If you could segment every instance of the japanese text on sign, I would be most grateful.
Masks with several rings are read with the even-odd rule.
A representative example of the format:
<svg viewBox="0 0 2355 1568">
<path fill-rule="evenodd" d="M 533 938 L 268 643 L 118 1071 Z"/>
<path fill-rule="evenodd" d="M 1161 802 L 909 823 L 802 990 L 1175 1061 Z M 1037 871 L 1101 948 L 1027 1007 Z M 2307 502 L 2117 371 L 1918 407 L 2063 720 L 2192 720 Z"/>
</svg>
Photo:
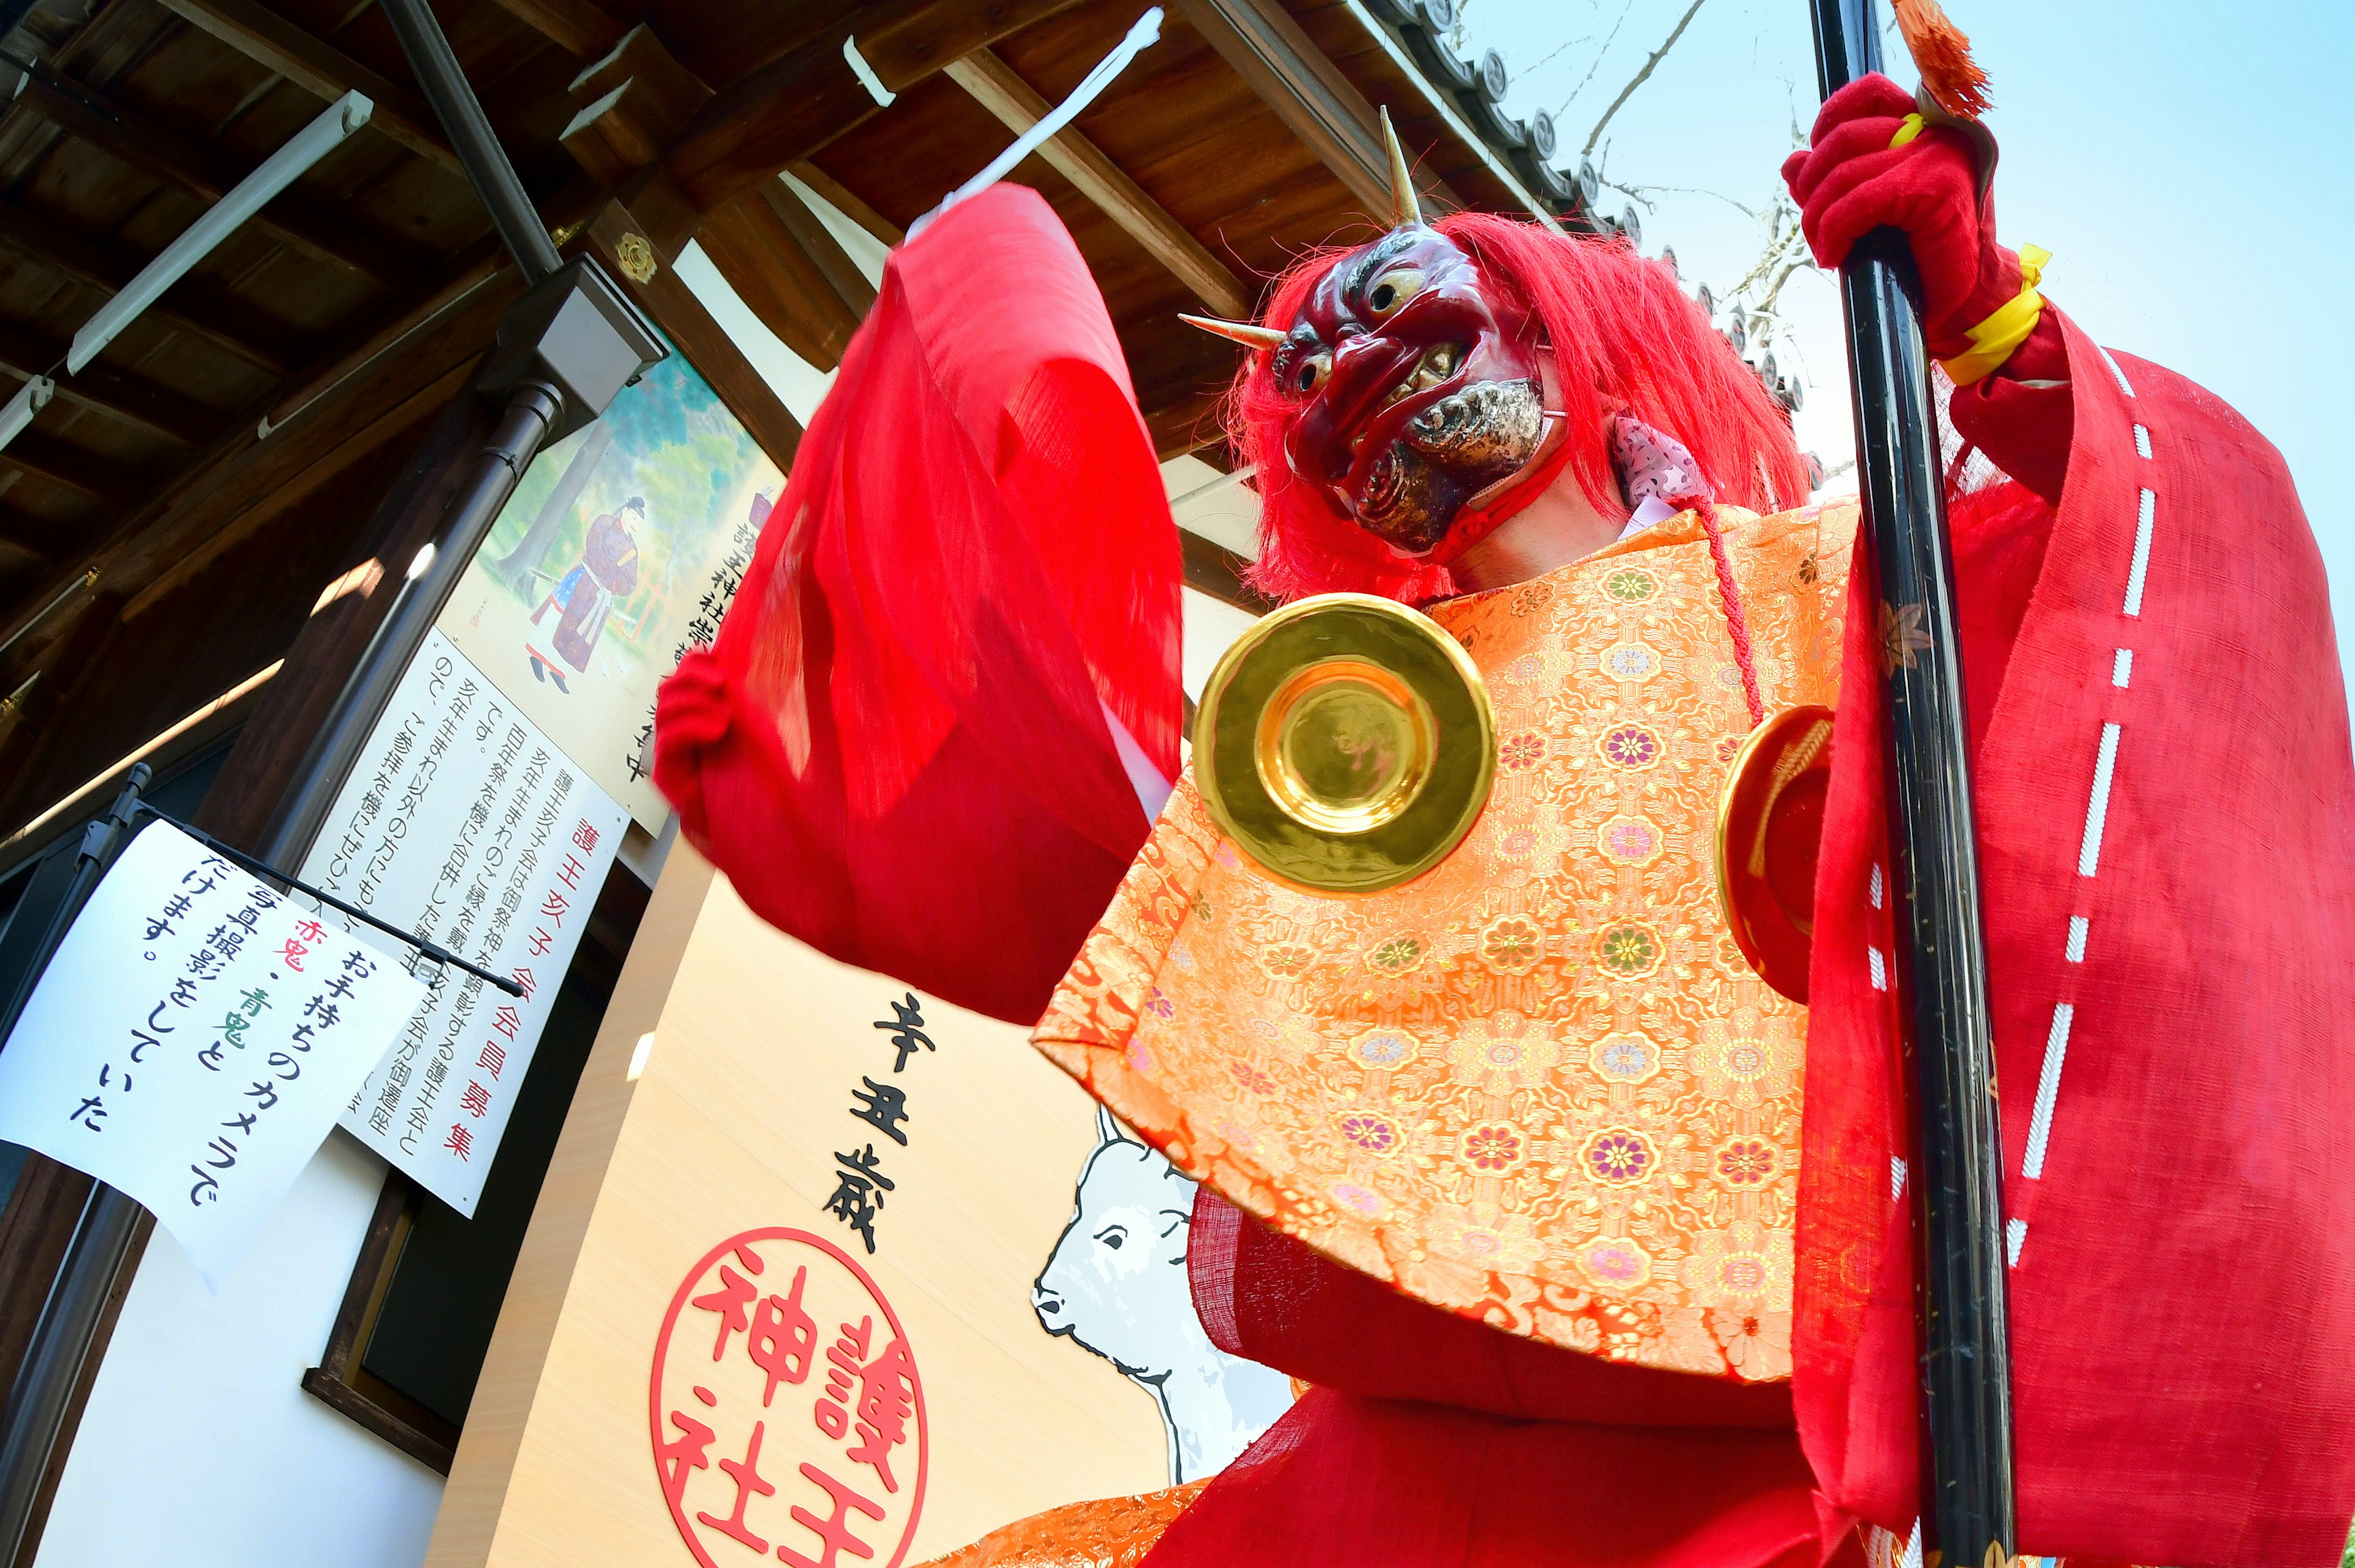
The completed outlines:
<svg viewBox="0 0 2355 1568">
<path fill-rule="evenodd" d="M 423 989 L 396 965 L 165 823 L 152 823 L 133 839 L 75 921 L 0 1057 L 0 1134 L 109 1182 L 152 1210 L 213 1285 L 243 1250 L 325 1137 L 338 1110 Z"/>
<path fill-rule="evenodd" d="M 836 1152 L 835 1189 L 821 1207 L 859 1235 L 869 1255 L 878 1251 L 873 1224 L 885 1204 L 885 1195 L 896 1189 L 896 1183 L 880 1169 L 882 1158 L 871 1140 L 861 1149 Z M 851 1091 L 850 1115 L 904 1147 L 910 1140 L 901 1125 L 911 1119 L 904 1089 L 862 1074 L 860 1088 Z M 901 1073 L 916 1051 L 935 1051 L 934 1043 L 924 1031 L 919 998 L 910 991 L 904 1000 L 889 1003 L 893 1018 L 874 1021 L 874 1029 L 890 1031 L 889 1042 L 894 1051 L 891 1073 Z"/>
<path fill-rule="evenodd" d="M 774 1228 L 746 1232 L 708 1253 L 674 1296 L 655 1349 L 650 1393 L 651 1436 L 658 1482 L 682 1538 L 703 1568 L 720 1568 L 715 1556 L 749 1562 L 748 1552 L 802 1568 L 835 1568 L 848 1560 L 899 1568 L 921 1515 L 928 1452 L 922 1384 L 901 1323 L 862 1268 L 831 1243 L 799 1231 Z"/>
<path fill-rule="evenodd" d="M 555 996 L 609 869 L 627 816 L 437 632 L 431 633 L 379 720 L 305 863 L 304 879 L 525 987 L 516 998 L 467 974 L 422 967 L 432 991 L 345 1109 L 342 1125 L 462 1213 L 472 1214 Z"/>
</svg>

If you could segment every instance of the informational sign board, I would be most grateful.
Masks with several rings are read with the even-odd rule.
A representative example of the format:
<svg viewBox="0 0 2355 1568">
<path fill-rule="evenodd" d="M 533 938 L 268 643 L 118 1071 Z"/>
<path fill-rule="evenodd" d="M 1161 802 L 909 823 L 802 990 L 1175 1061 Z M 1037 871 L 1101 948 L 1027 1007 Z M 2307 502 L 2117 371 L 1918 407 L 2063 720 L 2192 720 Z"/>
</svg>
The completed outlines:
<svg viewBox="0 0 2355 1568">
<path fill-rule="evenodd" d="M 420 965 L 432 990 L 346 1105 L 341 1125 L 461 1213 L 472 1216 L 543 1028 L 628 820 L 627 814 L 440 632 L 431 632 L 385 709 L 304 863 L 301 879 L 525 987 L 516 997 L 462 973 Z M 345 923 L 362 941 L 385 942 L 357 923 Z"/>
<path fill-rule="evenodd" d="M 617 396 L 599 420 L 538 455 L 439 617 L 440 629 L 607 794 L 619 800 L 647 831 L 660 833 L 670 809 L 650 781 L 655 689 L 690 646 L 709 644 L 749 566 L 761 528 L 783 483 L 779 468 L 677 351 Z"/>
<path fill-rule="evenodd" d="M 1216 1467 L 1241 1435 L 1201 1469 L 1173 1467 L 1173 1430 L 1209 1432 L 1234 1424 L 1232 1374 L 1188 1313 L 1186 1336 L 1155 1331 L 1185 1310 L 1188 1185 L 1135 1143 L 1112 1145 L 1088 1095 L 1027 1043 L 1026 1032 L 826 958 L 762 923 L 687 846 L 672 850 L 583 1077 L 559 1159 L 602 1178 L 548 1187 L 517 1275 L 549 1285 L 511 1299 L 468 1416 L 472 1443 L 454 1468 L 428 1562 L 520 1568 L 563 1555 L 666 1568 L 807 1563 L 911 1568 L 1032 1512 L 1074 1500 L 1145 1493 Z M 1263 1371 L 1283 1408 L 1289 1385 Z"/>
<path fill-rule="evenodd" d="M 94 891 L 45 972 L 0 1057 L 0 1136 L 94 1176 L 148 1207 L 215 1289 L 322 1143 L 358 1082 L 416 1007 L 424 988 L 389 959 L 216 855 L 169 824 L 151 823 L 137 834 Z"/>
</svg>

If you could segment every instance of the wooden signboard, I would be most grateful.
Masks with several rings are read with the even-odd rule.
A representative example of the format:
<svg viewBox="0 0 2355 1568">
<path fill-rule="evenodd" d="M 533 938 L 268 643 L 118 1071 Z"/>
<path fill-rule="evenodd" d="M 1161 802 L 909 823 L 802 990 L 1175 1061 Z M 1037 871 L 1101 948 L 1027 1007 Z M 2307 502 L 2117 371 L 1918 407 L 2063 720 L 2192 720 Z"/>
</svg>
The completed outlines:
<svg viewBox="0 0 2355 1568">
<path fill-rule="evenodd" d="M 1203 1439 L 1199 1413 L 1165 1423 L 1162 1400 L 1083 1346 L 1113 1342 L 1084 1321 L 1092 1279 L 1182 1302 L 1184 1234 L 1147 1200 L 1114 1221 L 1071 1225 L 1080 1173 L 1142 1168 L 1083 1093 L 1029 1048 L 1023 1030 L 967 1014 L 829 959 L 768 927 L 683 843 L 671 855 L 583 1079 L 520 1261 L 454 1465 L 427 1563 L 437 1568 L 794 1563 L 920 1563 L 1028 1513 L 1075 1499 L 1148 1491 L 1219 1464 L 1280 1407 L 1282 1379 L 1244 1363 L 1186 1370 L 1164 1382 L 1228 1384 L 1236 1432 Z M 1191 1189 L 1158 1176 L 1161 1210 L 1181 1214 Z M 1061 1283 L 1037 1285 L 1053 1255 Z"/>
</svg>

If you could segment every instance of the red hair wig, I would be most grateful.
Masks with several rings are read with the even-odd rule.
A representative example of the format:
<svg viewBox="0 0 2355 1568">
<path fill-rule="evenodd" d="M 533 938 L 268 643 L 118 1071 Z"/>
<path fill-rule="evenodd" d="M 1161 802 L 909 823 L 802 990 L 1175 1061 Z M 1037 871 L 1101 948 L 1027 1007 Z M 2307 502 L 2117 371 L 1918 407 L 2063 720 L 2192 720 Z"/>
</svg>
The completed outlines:
<svg viewBox="0 0 2355 1568">
<path fill-rule="evenodd" d="M 1557 234 L 1528 222 L 1469 210 L 1441 219 L 1433 226 L 1475 259 L 1502 318 L 1522 317 L 1553 356 L 1572 447 L 1565 471 L 1605 515 L 1625 512 L 1604 433 L 1608 416 L 1623 412 L 1674 437 L 1691 452 L 1718 499 L 1760 511 L 1802 501 L 1810 486 L 1785 411 L 1678 286 L 1666 264 L 1643 259 L 1627 240 Z M 1253 586 L 1280 601 L 1338 590 L 1373 592 L 1416 603 L 1455 592 L 1447 569 L 1397 551 L 1331 509 L 1292 473 L 1285 455 L 1285 430 L 1298 405 L 1273 384 L 1267 354 L 1252 354 L 1236 377 L 1226 407 L 1229 435 L 1244 462 L 1254 464 L 1262 505 L 1261 555 L 1249 574 Z M 1314 251 L 1275 280 L 1263 320 L 1289 331 L 1315 284 L 1354 245 Z"/>
</svg>

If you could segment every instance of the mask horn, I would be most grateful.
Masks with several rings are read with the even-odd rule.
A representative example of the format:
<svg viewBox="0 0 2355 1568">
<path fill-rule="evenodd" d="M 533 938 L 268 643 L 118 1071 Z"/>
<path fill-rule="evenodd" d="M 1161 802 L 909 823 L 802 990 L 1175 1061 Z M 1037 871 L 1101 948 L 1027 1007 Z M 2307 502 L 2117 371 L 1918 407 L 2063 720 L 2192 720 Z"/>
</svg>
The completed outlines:
<svg viewBox="0 0 2355 1568">
<path fill-rule="evenodd" d="M 1393 202 L 1392 228 L 1421 226 L 1423 221 L 1408 163 L 1385 107 L 1380 110 L 1380 122 L 1390 163 Z"/>
<path fill-rule="evenodd" d="M 1284 343 L 1288 335 L 1278 328 L 1179 313 L 1179 319 L 1196 327 L 1253 349 L 1272 350 Z"/>
</svg>

